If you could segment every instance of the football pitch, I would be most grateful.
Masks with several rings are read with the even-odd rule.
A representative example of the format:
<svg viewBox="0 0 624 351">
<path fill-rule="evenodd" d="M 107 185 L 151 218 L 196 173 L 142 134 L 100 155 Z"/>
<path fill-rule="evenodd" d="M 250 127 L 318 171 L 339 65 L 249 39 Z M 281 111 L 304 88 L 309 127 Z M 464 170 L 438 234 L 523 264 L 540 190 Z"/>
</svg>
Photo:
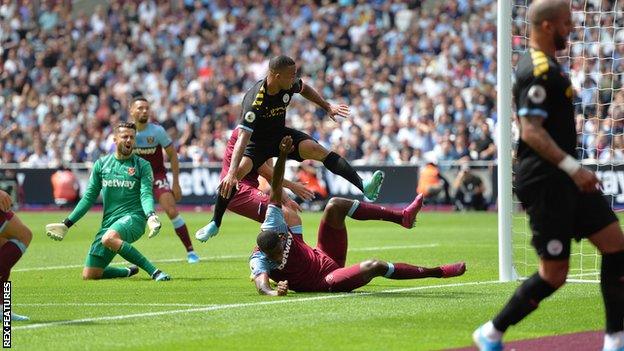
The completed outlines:
<svg viewBox="0 0 624 351">
<path fill-rule="evenodd" d="M 65 219 L 66 212 L 18 212 L 19 217 L 33 230 L 34 238 L 26 254 L 13 270 L 13 312 L 31 317 L 30 322 L 13 322 L 12 337 L 13 348 L 24 350 L 98 350 L 102 349 L 183 350 L 435 350 L 469 345 L 471 332 L 481 323 L 491 318 L 508 299 L 518 283 L 498 283 L 496 213 L 463 214 L 422 212 L 415 229 L 407 230 L 392 223 L 348 220 L 349 244 L 348 265 L 370 258 L 428 266 L 466 260 L 468 270 L 464 276 L 450 279 L 392 280 L 377 278 L 368 285 L 349 294 L 299 293 L 291 292 L 284 298 L 259 296 L 249 278 L 248 257 L 254 245 L 260 224 L 231 213 L 227 214 L 220 235 L 204 243 L 192 240 L 202 261 L 194 266 L 186 263 L 184 250 L 164 213 L 158 213 L 164 225 L 160 235 L 150 240 L 146 235 L 134 244 L 161 269 L 170 274 L 174 280 L 167 282 L 153 282 L 143 271 L 131 278 L 83 282 L 81 275 L 84 258 L 99 226 L 101 212 L 90 212 L 70 230 L 64 241 L 55 243 L 44 235 L 44 224 Z M 539 310 L 506 334 L 506 341 L 598 329 L 603 327 L 603 308 L 598 284 L 570 283 L 540 306 Z M 305 241 L 315 245 L 320 214 L 306 212 L 303 216 Z M 187 213 L 183 215 L 191 232 L 208 222 L 212 213 Z M 114 262 L 123 263 L 118 256 Z"/>
</svg>

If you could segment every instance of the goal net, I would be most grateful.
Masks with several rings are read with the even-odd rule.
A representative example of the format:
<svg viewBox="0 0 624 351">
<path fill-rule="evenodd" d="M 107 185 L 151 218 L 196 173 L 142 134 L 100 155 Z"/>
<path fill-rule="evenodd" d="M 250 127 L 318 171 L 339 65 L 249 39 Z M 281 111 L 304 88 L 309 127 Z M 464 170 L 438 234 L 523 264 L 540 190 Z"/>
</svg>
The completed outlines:
<svg viewBox="0 0 624 351">
<path fill-rule="evenodd" d="M 570 36 L 567 49 L 558 53 L 558 59 L 569 75 L 575 91 L 576 122 L 578 137 L 577 152 L 584 165 L 596 172 L 607 199 L 616 211 L 624 207 L 624 92 L 622 88 L 624 78 L 624 0 L 571 0 L 571 6 L 574 28 Z M 538 262 L 535 251 L 531 245 L 531 233 L 527 216 L 522 210 L 518 200 L 514 196 L 512 208 L 511 233 L 513 267 L 518 278 L 528 277 L 536 271 Z M 586 239 L 572 245 L 569 281 L 599 282 L 600 256 L 592 245 Z M 512 70 L 528 47 L 529 23 L 527 19 L 527 10 L 531 0 L 512 0 L 511 49 Z M 512 127 L 514 138 L 513 149 L 518 136 L 517 120 L 514 112 Z"/>
</svg>

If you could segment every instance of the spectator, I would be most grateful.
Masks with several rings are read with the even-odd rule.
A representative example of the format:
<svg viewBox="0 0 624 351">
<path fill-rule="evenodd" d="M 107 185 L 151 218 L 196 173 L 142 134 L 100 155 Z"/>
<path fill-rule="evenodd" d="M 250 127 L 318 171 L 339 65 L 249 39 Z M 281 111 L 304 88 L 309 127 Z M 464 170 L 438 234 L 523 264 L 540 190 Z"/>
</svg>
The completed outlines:
<svg viewBox="0 0 624 351">
<path fill-rule="evenodd" d="M 476 175 L 470 171 L 470 167 L 467 163 L 463 163 L 460 170 L 452 185 L 455 192 L 454 200 L 455 210 L 457 211 L 472 210 L 483 211 L 487 209 L 487 205 L 484 196 L 484 188 L 483 181 Z"/>
</svg>

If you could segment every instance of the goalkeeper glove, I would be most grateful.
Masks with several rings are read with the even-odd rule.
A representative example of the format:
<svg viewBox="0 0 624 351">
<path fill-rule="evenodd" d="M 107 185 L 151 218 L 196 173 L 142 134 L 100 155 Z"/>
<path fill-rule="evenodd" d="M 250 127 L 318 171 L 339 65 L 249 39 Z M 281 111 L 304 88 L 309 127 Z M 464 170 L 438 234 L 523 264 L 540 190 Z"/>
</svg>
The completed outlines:
<svg viewBox="0 0 624 351">
<path fill-rule="evenodd" d="M 45 228 L 47 236 L 54 240 L 59 241 L 63 240 L 64 236 L 65 236 L 69 229 L 67 225 L 63 223 L 50 223 L 52 224 L 47 224 Z"/>
<path fill-rule="evenodd" d="M 160 221 L 158 217 L 155 213 L 151 213 L 153 214 L 150 214 L 147 221 L 147 225 L 149 229 L 149 231 L 148 238 L 152 238 L 158 234 L 162 226 Z"/>
</svg>

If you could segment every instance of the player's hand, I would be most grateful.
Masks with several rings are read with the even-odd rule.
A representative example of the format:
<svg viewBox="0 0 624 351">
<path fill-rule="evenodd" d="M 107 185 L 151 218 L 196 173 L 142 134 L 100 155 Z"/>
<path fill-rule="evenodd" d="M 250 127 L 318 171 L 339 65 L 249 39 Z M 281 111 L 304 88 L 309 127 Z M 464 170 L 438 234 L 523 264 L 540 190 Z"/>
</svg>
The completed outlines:
<svg viewBox="0 0 624 351">
<path fill-rule="evenodd" d="M 54 240 L 59 241 L 63 240 L 64 236 L 65 236 L 69 229 L 64 223 L 53 223 L 45 225 L 45 228 L 47 236 Z"/>
<path fill-rule="evenodd" d="M 349 106 L 345 104 L 341 104 L 337 105 L 330 104 L 330 108 L 327 112 L 330 118 L 335 122 L 337 122 L 336 117 L 337 116 L 343 117 L 346 118 L 350 117 L 350 110 Z"/>
<path fill-rule="evenodd" d="M 10 211 L 12 203 L 12 200 L 9 194 L 4 191 L 0 190 L 0 210 L 4 212 Z"/>
<path fill-rule="evenodd" d="M 232 190 L 235 186 L 238 191 L 238 180 L 235 175 L 230 174 L 228 173 L 221 181 L 221 182 L 218 189 L 219 189 L 219 193 L 222 197 L 227 199 L 231 197 Z"/>
<path fill-rule="evenodd" d="M 175 200 L 176 202 L 180 201 L 182 197 L 181 188 L 178 182 L 174 182 L 172 185 L 172 189 L 171 189 Z"/>
<path fill-rule="evenodd" d="M 299 182 L 291 182 L 288 187 L 294 194 L 305 201 L 309 201 L 314 199 L 314 192 L 310 190 L 306 187 L 307 183 L 307 182 L 303 183 Z"/>
<path fill-rule="evenodd" d="M 585 193 L 596 192 L 600 190 L 599 185 L 599 181 L 595 174 L 589 170 L 585 168 L 581 167 L 577 172 L 572 175 L 572 179 L 580 190 Z"/>
<path fill-rule="evenodd" d="M 284 196 L 286 197 L 283 197 L 282 205 L 287 207 L 296 212 L 302 212 L 302 209 L 298 203 L 292 200 L 289 196 Z"/>
<path fill-rule="evenodd" d="M 147 225 L 149 230 L 148 238 L 152 238 L 158 234 L 162 226 L 160 221 L 157 215 L 155 214 L 151 214 L 153 215 L 150 215 L 147 221 Z"/>
<path fill-rule="evenodd" d="M 287 136 L 284 136 L 280 143 L 279 148 L 281 154 L 283 155 L 287 155 L 295 149 L 292 145 L 292 137 L 289 135 L 285 135 Z"/>
<path fill-rule="evenodd" d="M 284 281 L 282 281 L 278 282 L 276 292 L 278 297 L 279 296 L 286 296 L 288 292 L 288 281 L 286 280 Z"/>
</svg>

